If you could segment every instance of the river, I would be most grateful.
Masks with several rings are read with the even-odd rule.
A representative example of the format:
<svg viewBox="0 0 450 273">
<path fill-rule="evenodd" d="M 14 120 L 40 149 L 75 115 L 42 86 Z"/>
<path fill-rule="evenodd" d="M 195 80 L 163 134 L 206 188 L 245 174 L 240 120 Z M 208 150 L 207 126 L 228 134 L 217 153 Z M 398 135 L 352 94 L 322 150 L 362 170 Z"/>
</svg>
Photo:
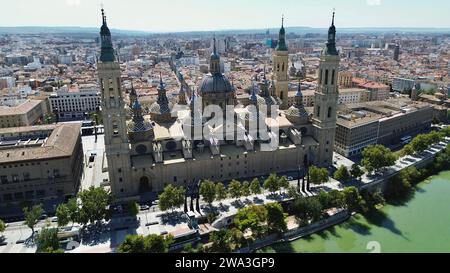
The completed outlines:
<svg viewBox="0 0 450 273">
<path fill-rule="evenodd" d="M 450 172 L 444 172 L 419 184 L 414 195 L 411 199 L 400 204 L 388 205 L 378 211 L 365 216 L 356 215 L 344 223 L 321 232 L 292 242 L 279 244 L 267 247 L 258 252 L 265 253 L 368 253 L 372 252 L 391 253 L 405 253 L 428 252 L 450 253 Z"/>
</svg>

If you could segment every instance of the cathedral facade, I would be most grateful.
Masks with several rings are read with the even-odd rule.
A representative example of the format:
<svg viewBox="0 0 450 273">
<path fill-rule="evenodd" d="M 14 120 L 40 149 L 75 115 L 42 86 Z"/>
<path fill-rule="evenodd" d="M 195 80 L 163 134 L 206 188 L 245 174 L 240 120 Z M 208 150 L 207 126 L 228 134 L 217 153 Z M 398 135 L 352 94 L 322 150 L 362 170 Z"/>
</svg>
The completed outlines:
<svg viewBox="0 0 450 273">
<path fill-rule="evenodd" d="M 113 196 L 118 203 L 136 200 L 149 193 L 162 191 L 167 184 L 188 187 L 204 179 L 215 181 L 228 181 L 232 179 L 249 179 L 270 174 L 306 169 L 311 165 L 327 167 L 332 164 L 338 94 L 339 53 L 336 48 L 334 19 L 329 31 L 328 41 L 322 54 L 318 71 L 319 83 L 316 93 L 314 114 L 307 111 L 304 106 L 300 84 L 296 96 L 296 104 L 287 109 L 289 79 L 289 58 L 284 26 L 280 29 L 279 42 L 273 54 L 273 75 L 270 81 L 266 76 L 252 85 L 249 105 L 242 105 L 236 98 L 234 87 L 222 72 L 220 66 L 220 56 L 214 47 L 210 60 L 210 72 L 206 74 L 197 91 L 188 95 L 182 86 L 177 106 L 169 102 L 162 77 L 158 89 L 158 99 L 149 109 L 148 113 L 143 110 L 134 88 L 130 94 L 130 105 L 125 105 L 122 87 L 120 67 L 112 45 L 111 34 L 102 10 L 101 45 L 101 54 L 97 65 L 102 97 L 102 108 L 105 130 L 105 151 Z M 216 106 L 224 110 L 222 124 L 212 123 L 218 117 L 217 112 L 211 115 L 202 110 L 211 106 Z"/>
</svg>

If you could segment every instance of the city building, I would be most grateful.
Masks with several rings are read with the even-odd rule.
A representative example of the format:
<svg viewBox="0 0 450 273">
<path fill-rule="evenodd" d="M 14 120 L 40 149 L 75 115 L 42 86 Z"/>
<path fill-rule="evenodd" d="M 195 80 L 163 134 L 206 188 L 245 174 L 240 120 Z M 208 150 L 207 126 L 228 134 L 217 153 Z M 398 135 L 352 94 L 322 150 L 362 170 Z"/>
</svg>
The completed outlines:
<svg viewBox="0 0 450 273">
<path fill-rule="evenodd" d="M 46 125 L 27 127 L 20 127 L 0 129 L 0 208 L 13 204 L 20 204 L 26 201 L 29 202 L 44 203 L 45 201 L 57 199 L 63 201 L 70 197 L 75 196 L 78 190 L 83 169 L 83 154 L 80 131 L 82 125 L 76 124 L 60 124 L 56 125 Z"/>
<path fill-rule="evenodd" d="M 393 79 L 392 87 L 393 91 L 399 92 L 402 93 L 407 93 L 412 90 L 412 89 L 415 84 L 415 80 L 410 79 L 400 78 L 397 77 Z"/>
<path fill-rule="evenodd" d="M 414 102 L 408 99 L 391 99 L 391 100 L 380 102 L 368 102 L 364 103 L 343 105 L 339 108 L 338 112 L 335 151 L 347 157 L 358 156 L 368 146 L 374 144 L 382 144 L 388 146 L 394 146 L 401 143 L 401 139 L 405 137 L 412 137 L 430 129 L 434 111 L 430 104 L 419 102 Z"/>
<path fill-rule="evenodd" d="M 60 121 L 79 120 L 84 118 L 86 113 L 91 113 L 97 111 L 100 105 L 100 93 L 97 85 L 89 84 L 73 86 L 64 86 L 56 91 L 56 92 L 49 97 L 50 107 L 52 113 L 58 113 Z"/>
<path fill-rule="evenodd" d="M 45 114 L 47 114 L 48 110 L 47 104 L 46 100 L 24 100 L 20 99 L 18 100 L 11 100 L 8 102 L 3 102 L 0 105 L 0 128 L 17 127 L 25 126 L 29 126 L 37 124 L 42 123 Z"/>
<path fill-rule="evenodd" d="M 222 72 L 220 66 L 220 56 L 214 47 L 210 58 L 209 73 L 204 75 L 197 92 L 192 92 L 188 104 L 184 105 L 185 93 L 180 91 L 180 99 L 183 103 L 176 105 L 169 101 L 163 79 L 160 75 L 157 101 L 147 109 L 142 107 L 138 96 L 132 95 L 130 104 L 125 104 L 121 78 L 121 70 L 114 51 L 110 31 L 107 25 L 106 18 L 102 10 L 101 45 L 101 53 L 97 66 L 102 95 L 102 108 L 105 130 L 105 148 L 112 193 L 118 203 L 145 198 L 149 193 L 162 191 L 167 184 L 188 187 L 196 185 L 203 179 L 218 181 L 256 177 L 274 172 L 297 171 L 300 167 L 305 172 L 310 164 L 327 167 L 332 164 L 338 97 L 338 77 L 340 58 L 336 46 L 336 29 L 334 25 L 334 13 L 332 24 L 329 30 L 328 41 L 319 61 L 319 81 L 315 95 L 315 110 L 309 114 L 304 106 L 301 88 L 296 92 L 296 104 L 287 109 L 288 87 L 288 54 L 283 23 L 280 32 L 278 45 L 274 53 L 274 79 L 271 83 L 265 76 L 252 86 L 248 107 L 237 107 L 236 91 L 234 86 Z M 232 105 L 231 120 L 227 115 L 221 124 L 211 125 L 211 119 L 200 108 L 215 105 L 224 108 Z M 264 108 L 281 104 L 283 109 L 264 118 Z M 131 120 L 126 120 L 127 112 L 132 114 Z"/>
</svg>

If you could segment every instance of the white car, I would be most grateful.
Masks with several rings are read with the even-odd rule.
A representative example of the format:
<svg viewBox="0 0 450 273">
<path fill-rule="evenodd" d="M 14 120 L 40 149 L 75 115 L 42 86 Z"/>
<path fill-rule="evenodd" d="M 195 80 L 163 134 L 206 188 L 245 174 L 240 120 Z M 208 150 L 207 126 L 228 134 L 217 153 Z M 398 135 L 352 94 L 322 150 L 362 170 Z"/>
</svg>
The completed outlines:
<svg viewBox="0 0 450 273">
<path fill-rule="evenodd" d="M 58 218 L 56 217 L 52 217 L 51 220 L 51 222 L 55 223 L 58 222 Z"/>
</svg>

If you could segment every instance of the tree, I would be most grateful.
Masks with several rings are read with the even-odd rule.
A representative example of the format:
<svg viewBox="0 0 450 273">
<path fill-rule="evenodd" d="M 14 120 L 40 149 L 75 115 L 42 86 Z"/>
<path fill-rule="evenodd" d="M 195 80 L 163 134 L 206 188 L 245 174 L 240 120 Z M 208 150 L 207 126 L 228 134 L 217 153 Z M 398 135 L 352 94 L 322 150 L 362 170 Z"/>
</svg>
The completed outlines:
<svg viewBox="0 0 450 273">
<path fill-rule="evenodd" d="M 321 190 L 319 194 L 318 193 L 317 198 L 321 204 L 323 208 L 327 209 L 328 208 L 332 207 L 331 204 L 331 199 L 330 194 L 322 190 Z"/>
<path fill-rule="evenodd" d="M 240 230 L 235 228 L 231 229 L 224 229 L 217 231 L 211 232 L 209 240 L 212 244 L 211 251 L 215 253 L 230 253 L 242 247 L 245 240 L 243 234 Z"/>
<path fill-rule="evenodd" d="M 269 232 L 277 232 L 275 233 L 283 232 L 287 230 L 287 225 L 285 220 L 286 216 L 284 213 L 282 206 L 278 203 L 270 203 L 265 206 L 267 211 L 267 223 L 269 230 Z"/>
<path fill-rule="evenodd" d="M 117 249 L 118 253 L 165 253 L 169 252 L 170 245 L 174 243 L 173 236 L 165 236 L 152 234 L 145 237 L 141 235 L 128 235 L 122 244 L 121 243 Z"/>
<path fill-rule="evenodd" d="M 72 224 L 79 221 L 80 210 L 77 199 L 75 198 L 71 198 L 66 205 L 69 211 L 69 218 L 72 223 Z"/>
<path fill-rule="evenodd" d="M 374 171 L 377 172 L 387 167 L 393 166 L 397 160 L 397 156 L 388 148 L 387 148 L 382 145 L 371 145 L 364 149 L 362 154 L 363 156 L 362 164 L 370 174 Z"/>
<path fill-rule="evenodd" d="M 339 181 L 344 181 L 344 182 L 349 180 L 351 176 L 349 171 L 347 167 L 343 165 L 341 165 L 336 171 L 334 174 L 334 179 L 335 179 Z"/>
<path fill-rule="evenodd" d="M 242 187 L 240 182 L 235 180 L 234 180 L 230 182 L 228 189 L 229 192 L 231 197 L 235 199 L 237 199 L 241 197 L 242 195 Z"/>
<path fill-rule="evenodd" d="M 58 230 L 53 228 L 54 229 L 43 228 L 37 237 L 37 252 L 40 253 L 53 253 L 58 250 L 60 249 L 60 245 L 58 235 Z"/>
<path fill-rule="evenodd" d="M 172 235 L 166 236 L 152 234 L 146 237 L 145 238 L 145 252 L 148 253 L 165 253 L 169 252 L 170 245 L 173 244 L 174 240 Z"/>
<path fill-rule="evenodd" d="M 211 207 L 213 202 L 214 202 L 216 195 L 216 186 L 212 181 L 208 180 L 203 180 L 200 186 L 200 194 L 205 202 Z"/>
<path fill-rule="evenodd" d="M 422 134 L 417 136 L 412 140 L 411 145 L 412 148 L 415 153 L 421 153 L 426 150 L 429 146 L 430 145 L 429 138 L 425 135 Z"/>
<path fill-rule="evenodd" d="M 404 146 L 401 152 L 401 156 L 410 156 L 414 154 L 414 150 L 411 144 L 408 144 Z"/>
<path fill-rule="evenodd" d="M 240 209 L 235 217 L 234 222 L 236 226 L 241 232 L 245 232 L 248 229 L 250 229 L 255 237 L 258 237 L 263 234 L 264 228 L 262 224 L 267 221 L 267 209 L 263 206 L 259 206 L 254 205 Z"/>
<path fill-rule="evenodd" d="M 292 208 L 295 213 L 298 217 L 305 217 L 306 219 L 310 219 L 313 221 L 317 221 L 321 219 L 323 212 L 323 208 L 320 202 L 317 198 L 309 198 L 307 199 L 302 196 L 295 200 L 292 206 Z"/>
<path fill-rule="evenodd" d="M 279 187 L 282 189 L 286 190 L 288 189 L 290 185 L 288 180 L 286 176 L 283 176 L 279 178 L 278 183 Z"/>
<path fill-rule="evenodd" d="M 248 181 L 244 181 L 242 185 L 242 196 L 247 197 L 251 195 L 250 184 Z"/>
<path fill-rule="evenodd" d="M 140 209 L 139 204 L 138 204 L 135 202 L 131 202 L 128 207 L 129 209 L 130 216 L 135 217 L 139 214 Z"/>
<path fill-rule="evenodd" d="M 0 218 L 0 234 L 2 234 L 6 229 L 6 225 Z"/>
<path fill-rule="evenodd" d="M 356 179 L 361 179 L 361 178 L 364 174 L 364 172 L 358 164 L 353 164 L 350 172 L 351 176 Z"/>
<path fill-rule="evenodd" d="M 329 178 L 329 174 L 327 169 L 323 168 L 318 168 L 314 166 L 311 166 L 309 170 L 310 180 L 312 184 L 317 184 L 315 185 L 322 184 L 328 182 Z"/>
<path fill-rule="evenodd" d="M 276 174 L 271 174 L 266 180 L 264 183 L 264 188 L 273 194 L 279 190 L 280 188 L 279 182 L 278 178 Z"/>
<path fill-rule="evenodd" d="M 170 184 L 164 189 L 164 190 L 162 194 L 159 196 L 159 206 L 162 211 L 172 210 L 172 212 L 177 208 L 183 205 L 185 201 L 185 196 L 186 192 L 184 188 L 177 188 Z"/>
<path fill-rule="evenodd" d="M 220 201 L 221 201 L 227 198 L 227 191 L 223 183 L 217 183 L 215 187 L 216 197 L 217 200 Z"/>
<path fill-rule="evenodd" d="M 44 211 L 42 207 L 42 205 L 37 205 L 35 206 L 34 206 L 30 209 L 29 207 L 25 207 L 23 210 L 25 216 L 25 220 L 24 224 L 32 230 L 32 231 L 33 236 L 35 232 L 34 228 L 35 226 L 39 221 L 40 217 L 42 216 Z"/>
<path fill-rule="evenodd" d="M 329 205 L 330 207 L 341 208 L 345 207 L 345 197 L 343 193 L 343 192 L 337 190 L 333 190 L 328 193 L 329 199 Z"/>
<path fill-rule="evenodd" d="M 348 187 L 343 190 L 343 191 L 345 203 L 347 208 L 351 211 L 358 211 L 365 210 L 365 202 L 361 195 L 356 187 Z"/>
<path fill-rule="evenodd" d="M 77 195 L 80 201 L 79 212 L 79 222 L 84 225 L 90 223 L 94 224 L 98 221 L 102 221 L 103 219 L 108 220 L 110 216 L 109 206 L 111 205 L 112 201 L 112 196 L 110 192 L 100 187 L 98 188 L 92 187 L 87 190 L 82 191 Z"/>
<path fill-rule="evenodd" d="M 67 205 L 65 204 L 61 204 L 57 207 L 56 212 L 56 214 L 58 222 L 58 226 L 61 227 L 68 225 L 68 224 L 70 220 L 70 211 Z"/>
<path fill-rule="evenodd" d="M 262 191 L 260 183 L 258 179 L 256 178 L 251 182 L 250 187 L 250 189 L 252 194 L 257 195 L 261 194 Z"/>
</svg>

